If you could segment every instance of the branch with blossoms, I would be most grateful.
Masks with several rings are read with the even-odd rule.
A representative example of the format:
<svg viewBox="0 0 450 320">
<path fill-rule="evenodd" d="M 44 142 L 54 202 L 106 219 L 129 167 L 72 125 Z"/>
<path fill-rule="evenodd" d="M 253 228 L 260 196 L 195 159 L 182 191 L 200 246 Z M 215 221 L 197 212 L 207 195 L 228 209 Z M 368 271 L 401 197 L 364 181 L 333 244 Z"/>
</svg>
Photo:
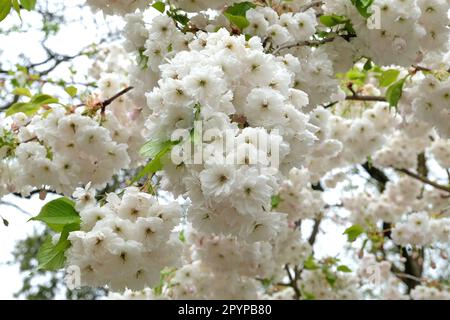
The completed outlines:
<svg viewBox="0 0 450 320">
<path fill-rule="evenodd" d="M 397 171 L 405 174 L 411 177 L 435 188 L 446 192 L 450 193 L 450 186 L 448 186 L 442 185 L 436 182 L 431 180 L 424 176 L 413 172 L 407 169 L 396 169 Z"/>
</svg>

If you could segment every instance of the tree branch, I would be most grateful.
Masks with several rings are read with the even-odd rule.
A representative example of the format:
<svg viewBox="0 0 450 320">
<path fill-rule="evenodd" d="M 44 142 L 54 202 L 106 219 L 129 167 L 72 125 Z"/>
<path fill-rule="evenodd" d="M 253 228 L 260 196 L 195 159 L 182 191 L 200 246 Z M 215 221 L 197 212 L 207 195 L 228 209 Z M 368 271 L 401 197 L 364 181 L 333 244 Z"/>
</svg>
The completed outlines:
<svg viewBox="0 0 450 320">
<path fill-rule="evenodd" d="M 320 40 L 311 40 L 288 44 L 282 45 L 274 50 L 272 53 L 274 55 L 278 54 L 280 51 L 296 47 L 309 46 L 317 46 L 330 42 L 331 42 L 336 38 L 332 37 L 334 38 L 327 38 Z"/>
<path fill-rule="evenodd" d="M 346 95 L 346 100 L 365 101 L 375 101 L 386 102 L 386 98 L 382 96 L 365 96 L 354 94 L 355 95 L 347 96 Z"/>
<path fill-rule="evenodd" d="M 320 224 L 322 219 L 321 218 L 317 218 L 319 219 L 316 219 L 314 224 L 313 229 L 308 240 L 308 243 L 312 246 L 313 246 L 315 242 L 320 228 Z"/>
<path fill-rule="evenodd" d="M 314 1 L 310 3 L 303 6 L 299 8 L 299 12 L 304 12 L 314 7 L 323 5 L 325 3 L 322 1 Z"/>
<path fill-rule="evenodd" d="M 405 174 L 413 178 L 431 186 L 432 186 L 437 189 L 450 193 L 450 187 L 443 185 L 440 184 L 436 182 L 432 181 L 427 178 L 416 173 L 410 171 L 406 169 L 396 169 L 398 168 L 394 169 Z"/>
</svg>

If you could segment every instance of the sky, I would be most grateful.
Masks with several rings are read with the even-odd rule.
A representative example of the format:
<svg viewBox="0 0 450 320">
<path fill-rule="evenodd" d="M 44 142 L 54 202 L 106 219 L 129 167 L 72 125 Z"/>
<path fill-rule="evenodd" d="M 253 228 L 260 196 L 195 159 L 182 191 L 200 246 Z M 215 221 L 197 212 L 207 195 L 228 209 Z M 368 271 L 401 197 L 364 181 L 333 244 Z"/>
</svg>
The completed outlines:
<svg viewBox="0 0 450 320">
<path fill-rule="evenodd" d="M 5 204 L 0 204 L 0 215 L 9 221 L 9 227 L 0 224 L 0 299 L 14 299 L 13 294 L 21 288 L 22 278 L 17 265 L 5 265 L 13 259 L 11 253 L 17 240 L 23 239 L 36 228 L 43 228 L 39 222 L 27 222 L 29 218 L 38 214 L 41 207 L 47 202 L 55 198 L 57 196 L 49 194 L 44 202 L 39 199 L 37 194 L 30 199 L 23 199 L 10 195 L 4 197 L 0 200 L 18 206 L 21 210 Z M 107 23 L 100 12 L 94 15 L 86 8 L 81 11 L 69 6 L 84 2 L 81 0 L 72 0 L 66 8 L 68 16 L 75 17 L 81 15 L 92 18 L 87 20 L 84 24 L 74 23 L 62 27 L 61 32 L 48 43 L 51 48 L 62 54 L 72 55 L 88 45 L 99 40 L 100 35 L 108 30 L 108 25 L 114 27 L 120 27 L 121 23 L 118 19 L 108 19 Z M 28 32 L 26 33 L 18 33 L 5 37 L 0 34 L 0 43 L 9 43 L 10 45 L 3 47 L 0 56 L 1 61 L 13 61 L 21 53 L 25 53 L 35 62 L 41 61 L 44 56 L 44 52 L 39 51 L 38 33 Z M 346 238 L 342 233 L 344 229 L 337 229 L 331 221 L 324 221 L 321 226 L 322 231 L 317 240 L 316 253 L 318 257 L 329 255 L 335 256 L 341 253 L 343 248 L 346 244 Z M 39 23 L 35 14 L 23 11 L 22 16 L 24 21 L 33 25 Z M 88 69 L 89 63 L 84 59 L 78 59 L 75 63 L 76 69 L 82 73 Z M 54 71 L 60 78 L 67 74 L 67 67 L 63 64 Z M 19 23 L 18 17 L 14 13 L 1 23 Z M 306 236 L 310 233 L 312 223 L 306 222 L 302 226 Z M 331 202 L 336 202 L 332 195 L 328 195 Z M 92 23 L 97 20 L 97 24 Z"/>
<path fill-rule="evenodd" d="M 31 217 L 37 215 L 41 207 L 47 202 L 55 198 L 56 196 L 49 194 L 44 201 L 39 200 L 38 195 L 34 195 L 31 199 L 24 199 L 11 195 L 6 196 L 1 199 L 0 203 L 4 202 L 13 204 L 19 206 L 21 210 L 15 207 L 5 204 L 0 204 L 0 215 L 9 222 L 9 226 L 7 227 L 0 223 L 0 299 L 13 299 L 13 293 L 18 291 L 21 287 L 22 282 L 22 278 L 20 274 L 18 265 L 6 265 L 7 262 L 12 261 L 13 257 L 11 253 L 17 240 L 23 239 L 35 229 L 40 230 L 43 226 L 38 222 L 27 222 Z"/>
<path fill-rule="evenodd" d="M 11 195 L 3 197 L 0 201 L 0 215 L 9 221 L 9 226 L 7 227 L 0 223 L 0 299 L 14 299 L 13 294 L 19 290 L 23 281 L 17 265 L 6 265 L 7 262 L 12 260 L 12 251 L 17 240 L 26 238 L 28 234 L 32 233 L 33 229 L 42 227 L 39 222 L 27 222 L 29 218 L 38 214 L 40 209 L 47 201 L 52 200 L 56 196 L 49 194 L 45 201 L 41 201 L 36 194 L 32 199 L 22 199 Z M 81 0 L 65 1 L 65 8 L 68 17 L 87 17 L 82 25 L 78 23 L 71 23 L 66 26 L 62 26 L 61 30 L 56 37 L 50 38 L 48 42 L 49 47 L 61 54 L 73 55 L 85 47 L 98 41 L 99 37 L 107 32 L 108 28 L 101 13 L 93 15 L 87 7 L 80 11 L 75 5 L 85 2 Z M 13 33 L 7 36 L 0 34 L 0 43 L 8 43 L 8 47 L 1 45 L 0 58 L 1 63 L 16 61 L 18 56 L 23 53 L 34 62 L 38 62 L 45 58 L 45 52 L 40 49 L 39 42 L 40 32 L 29 32 Z M 40 23 L 37 14 L 23 10 L 22 15 L 23 23 L 35 26 Z M 12 12 L 1 24 L 2 29 L 9 25 L 21 23 L 16 14 Z M 89 64 L 85 57 L 75 60 L 76 69 L 82 73 L 87 71 Z M 55 78 L 63 78 L 68 75 L 67 66 L 63 64 L 54 71 Z M 18 209 L 1 203 L 2 201 L 13 203 L 22 209 L 25 213 Z M 119 24 L 118 20 L 110 19 L 107 21 Z M 48 1 L 52 4 L 57 2 Z"/>
</svg>

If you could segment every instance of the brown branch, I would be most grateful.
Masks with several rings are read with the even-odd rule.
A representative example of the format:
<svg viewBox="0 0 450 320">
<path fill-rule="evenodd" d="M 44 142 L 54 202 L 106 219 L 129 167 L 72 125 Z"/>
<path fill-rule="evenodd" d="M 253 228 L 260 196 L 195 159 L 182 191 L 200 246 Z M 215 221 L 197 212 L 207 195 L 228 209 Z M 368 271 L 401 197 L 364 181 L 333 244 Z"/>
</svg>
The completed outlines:
<svg viewBox="0 0 450 320">
<path fill-rule="evenodd" d="M 386 98 L 382 96 L 365 96 L 354 94 L 355 95 L 347 96 L 346 95 L 346 100 L 363 101 L 374 101 L 386 102 Z"/>
<path fill-rule="evenodd" d="M 304 41 L 296 43 L 282 45 L 274 50 L 272 53 L 274 55 L 278 54 L 281 50 L 290 49 L 295 47 L 310 46 L 318 46 L 326 43 L 331 42 L 334 40 L 334 36 L 333 38 L 326 38 L 322 40 L 312 40 Z"/>
<path fill-rule="evenodd" d="M 405 174 L 413 178 L 431 186 L 432 186 L 437 189 L 450 193 L 450 187 L 443 185 L 442 185 L 416 173 L 410 171 L 406 169 L 396 169 L 396 170 Z"/>
<path fill-rule="evenodd" d="M 98 103 L 97 106 L 101 107 L 101 108 L 103 112 L 105 108 L 117 99 L 128 92 L 134 88 L 131 86 L 129 86 L 117 93 L 111 97 L 103 101 Z"/>
<path fill-rule="evenodd" d="M 32 215 L 28 212 L 22 209 L 22 208 L 15 204 L 7 201 L 4 201 L 0 200 L 0 205 L 3 205 L 12 207 L 17 210 L 29 216 L 31 216 Z"/>
<path fill-rule="evenodd" d="M 314 7 L 323 5 L 325 3 L 322 1 L 314 1 L 310 3 L 303 6 L 299 9 L 300 12 L 304 12 Z"/>
<path fill-rule="evenodd" d="M 316 219 L 314 224 L 313 229 L 310 236 L 308 240 L 308 243 L 312 246 L 313 246 L 315 242 L 320 228 L 321 218 L 319 217 L 320 218 Z"/>
<path fill-rule="evenodd" d="M 301 293 L 297 285 L 298 276 L 299 274 L 297 270 L 298 269 L 294 270 L 294 276 L 292 275 L 288 264 L 286 264 L 285 267 L 284 267 L 287 273 L 289 280 L 289 286 L 293 288 L 295 295 L 295 299 L 298 300 L 300 299 L 301 295 Z"/>
</svg>

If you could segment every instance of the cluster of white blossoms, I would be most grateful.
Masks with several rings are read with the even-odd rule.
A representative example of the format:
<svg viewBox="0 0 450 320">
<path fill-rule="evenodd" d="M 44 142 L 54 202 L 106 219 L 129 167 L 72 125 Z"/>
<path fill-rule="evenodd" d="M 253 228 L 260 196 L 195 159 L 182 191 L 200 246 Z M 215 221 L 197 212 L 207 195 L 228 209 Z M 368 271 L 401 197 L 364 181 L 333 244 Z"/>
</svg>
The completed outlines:
<svg viewBox="0 0 450 320">
<path fill-rule="evenodd" d="M 418 285 L 413 290 L 412 289 L 410 294 L 412 299 L 417 300 L 450 300 L 450 292 L 448 289 L 429 286 L 422 285 Z"/>
<path fill-rule="evenodd" d="M 317 181 L 332 169 L 359 163 L 365 162 L 367 158 L 382 147 L 394 131 L 395 127 L 398 122 L 398 118 L 395 114 L 395 111 L 391 110 L 386 103 L 380 102 L 370 107 L 361 109 L 360 113 L 353 116 L 343 115 L 347 112 L 342 111 L 342 116 L 322 107 L 318 107 L 313 110 L 310 115 L 312 123 L 321 129 L 315 135 L 320 139 L 315 144 L 312 152 L 305 165 L 309 169 L 312 174 L 312 181 Z M 336 107 L 344 109 L 348 107 L 348 102 L 342 102 Z M 358 106 L 355 105 L 356 111 Z"/>
<path fill-rule="evenodd" d="M 109 130 L 99 124 L 99 122 L 77 111 L 71 113 L 61 106 L 50 109 L 46 114 L 41 113 L 30 118 L 22 113 L 15 114 L 12 126 L 16 127 L 18 143 L 14 151 L 14 157 L 3 159 L 14 173 L 9 186 L 17 191 L 21 191 L 28 186 L 43 188 L 49 186 L 57 192 L 70 195 L 77 186 L 86 184 L 90 182 L 97 187 L 102 187 L 111 179 L 112 175 L 127 167 L 130 161 L 127 151 L 127 145 L 113 140 Z"/>
<path fill-rule="evenodd" d="M 316 13 L 314 9 L 310 9 L 304 12 L 298 12 L 294 13 L 290 12 L 279 15 L 276 11 L 269 7 L 256 7 L 255 9 L 251 9 L 246 12 L 246 17 L 250 25 L 243 30 L 246 34 L 256 35 L 263 39 L 270 39 L 271 44 L 276 47 L 301 41 L 309 40 L 315 33 L 317 24 Z"/>
<path fill-rule="evenodd" d="M 410 245 L 423 246 L 428 244 L 440 242 L 445 243 L 450 243 L 450 218 L 432 218 L 425 212 L 419 212 L 408 215 L 405 221 L 402 221 L 396 224 L 392 231 L 392 238 L 395 243 L 404 246 L 409 244 Z"/>
<path fill-rule="evenodd" d="M 392 266 L 390 262 L 384 260 L 379 262 L 377 260 L 375 255 L 371 254 L 365 254 L 360 261 L 358 271 L 358 275 L 361 279 L 373 284 L 378 285 L 389 280 L 392 276 L 391 269 Z"/>
<path fill-rule="evenodd" d="M 238 276 L 269 278 L 283 265 L 282 261 L 301 254 L 304 246 L 290 245 L 286 238 L 293 226 L 289 221 L 295 222 L 287 213 L 298 214 L 286 203 L 286 213 L 282 207 L 272 210 L 272 198 L 280 192 L 281 204 L 289 184 L 299 186 L 302 181 L 296 181 L 297 173 L 292 170 L 289 177 L 293 179 L 281 187 L 282 173 L 300 165 L 314 140 L 315 127 L 308 123 L 308 117 L 300 109 L 307 104 L 307 95 L 300 91 L 292 89 L 293 75 L 281 60 L 263 53 L 260 40 L 254 37 L 247 42 L 244 37 L 231 36 L 224 29 L 212 34 L 200 33 L 198 38 L 190 43 L 190 51 L 182 51 L 167 63 L 160 66 L 161 77 L 156 88 L 147 95 L 148 106 L 152 109 L 147 125 L 150 137 L 163 141 L 180 138 L 172 135 L 177 129 L 189 133 L 195 130 L 194 121 L 201 121 L 205 135 L 192 147 L 204 157 L 201 165 L 190 163 L 191 152 L 181 152 L 179 164 L 166 162 L 161 187 L 174 193 L 188 195 L 192 203 L 187 214 L 188 221 L 193 225 L 188 238 L 192 243 L 192 260 L 201 262 L 201 266 L 213 273 L 228 274 L 229 279 L 248 281 Z M 280 163 L 280 172 L 269 166 L 274 159 Z M 299 243 L 300 235 L 296 232 L 290 241 Z M 190 134 L 180 145 L 190 144 Z M 214 129 L 209 138 L 206 133 L 207 129 Z M 285 253 L 286 246 L 293 249 L 291 253 Z M 318 202 L 323 205 L 319 199 L 312 199 L 313 203 Z M 263 149 L 264 144 L 272 149 Z M 230 143 L 233 148 L 225 148 Z"/>
<path fill-rule="evenodd" d="M 421 202 L 418 198 L 421 194 L 422 190 L 422 184 L 416 180 L 408 177 L 403 177 L 395 182 L 388 182 L 385 189 L 381 195 L 372 195 L 368 193 L 362 193 L 355 196 L 343 199 L 344 207 L 352 213 L 350 220 L 355 223 L 363 225 L 376 223 L 378 221 L 383 221 L 393 223 L 401 219 L 404 214 L 415 209 L 420 208 Z"/>
<path fill-rule="evenodd" d="M 173 231 L 180 221 L 182 210 L 177 201 L 166 204 L 159 204 L 157 198 L 149 194 L 140 192 L 137 188 L 130 187 L 125 189 L 121 198 L 115 193 L 108 194 L 105 205 L 101 206 L 96 203 L 94 196 L 90 191 L 78 190 L 75 195 L 81 218 L 81 231 L 72 232 L 69 237 L 72 245 L 69 252 L 67 265 L 80 267 L 81 274 L 81 284 L 95 287 L 107 285 L 112 290 L 122 291 L 126 288 L 134 290 L 139 290 L 156 285 L 160 279 L 160 272 L 167 267 L 177 267 L 180 263 L 182 248 L 181 243 L 178 239 L 178 233 Z"/>
<path fill-rule="evenodd" d="M 337 272 L 333 278 L 333 285 L 330 285 L 330 279 L 325 272 L 319 269 L 317 270 L 303 270 L 301 277 L 298 281 L 298 284 L 305 296 L 320 300 L 355 300 L 361 298 L 361 293 L 358 284 L 358 277 L 349 273 Z"/>
<path fill-rule="evenodd" d="M 402 250 L 388 250 L 450 243 L 449 199 L 446 185 L 430 182 L 426 173 L 419 180 L 407 174 L 423 166 L 450 168 L 450 82 L 447 71 L 437 72 L 411 65 L 435 66 L 434 61 L 447 59 L 439 68 L 449 65 L 449 2 L 445 0 L 374 0 L 369 9 L 374 15 L 367 20 L 350 0 L 253 1 L 231 8 L 241 0 L 167 0 L 151 8 L 155 1 L 86 0 L 94 10 L 125 16 L 123 49 L 109 44 L 89 70 L 100 90 L 81 106 L 43 107 L 31 117 L 21 113 L 0 120 L 0 196 L 12 192 L 29 193 L 33 188 L 50 189 L 73 197 L 81 219 L 81 230 L 69 233 L 71 246 L 67 253 L 67 265 L 81 268 L 81 285 L 102 286 L 125 293 L 111 298 L 162 299 L 358 299 L 366 297 L 362 289 L 376 275 L 382 287 L 380 295 L 386 298 L 449 298 L 446 289 L 418 286 L 408 295 L 403 294 L 388 259 Z M 326 265 L 337 258 L 317 260 L 312 248 L 322 220 L 357 224 L 364 228 L 367 239 L 359 253 L 374 250 L 360 259 L 354 273 L 343 265 Z M 137 177 L 147 174 L 145 184 L 189 200 L 185 213 L 178 202 L 168 202 L 133 185 L 141 185 L 143 178 L 96 201 L 96 192 L 125 169 L 131 174 L 145 163 L 138 150 L 147 142 L 141 154 L 149 155 L 148 166 Z M 348 177 L 349 184 L 362 179 L 348 169 L 363 164 L 386 174 L 376 194 L 366 187 L 348 192 L 338 184 Z M 390 64 L 401 81 L 405 88 L 401 98 L 399 89 L 380 85 Z M 391 239 L 381 244 L 383 261 L 371 233 L 383 223 L 389 225 Z M 307 220 L 316 222 L 308 238 L 303 234 Z M 330 190 L 341 196 L 340 202 L 325 201 Z M 322 23 L 327 17 L 340 22 L 330 28 Z M 110 101 L 104 109 L 102 103 L 122 91 L 128 93 Z M 397 109 L 391 106 L 396 94 L 400 100 Z M 437 160 L 432 164 L 423 162 L 424 157 Z M 340 218 L 337 210 L 351 213 Z"/>
<path fill-rule="evenodd" d="M 413 96 L 411 106 L 412 116 L 420 121 L 423 121 L 436 128 L 440 136 L 447 139 L 450 138 L 450 79 L 440 81 L 434 76 L 430 75 L 421 80 L 415 82 L 413 86 L 410 89 Z"/>
<path fill-rule="evenodd" d="M 450 168 L 450 139 L 438 139 L 434 141 L 429 149 L 430 153 L 432 154 L 439 165 L 443 168 Z"/>
<path fill-rule="evenodd" d="M 145 120 L 141 115 L 143 108 L 134 102 L 130 95 L 122 95 L 115 99 L 107 106 L 102 121 L 102 126 L 109 130 L 113 140 L 119 143 L 123 143 L 127 145 L 127 151 L 131 161 L 129 166 L 134 167 L 142 163 L 143 159 L 139 154 L 138 151 L 145 142 L 142 128 Z M 123 47 L 116 44 L 112 44 L 101 48 L 97 58 L 90 67 L 89 73 L 93 78 L 97 80 L 98 89 L 95 93 L 95 97 L 94 102 L 105 101 L 130 86 L 130 76 L 128 76 L 128 71 L 132 64 L 131 60 L 126 51 Z"/>
<path fill-rule="evenodd" d="M 450 4 L 447 0 L 423 0 L 413 1 L 391 0 L 375 0 L 370 7 L 372 17 L 367 20 L 362 17 L 351 1 L 343 0 L 327 0 L 323 8 L 325 13 L 343 15 L 350 19 L 357 36 L 351 39 L 354 55 L 363 56 L 369 56 L 377 63 L 383 65 L 395 64 L 407 67 L 418 62 L 428 53 L 438 52 L 441 56 L 448 51 L 450 31 L 447 26 L 449 22 L 448 12 Z"/>
<path fill-rule="evenodd" d="M 86 0 L 86 2 L 92 9 L 96 11 L 100 10 L 106 14 L 114 14 L 123 15 L 127 13 L 133 12 L 137 9 L 143 9 L 147 7 L 151 1 L 147 0 L 112 0 L 114 1 L 108 0 Z"/>
<path fill-rule="evenodd" d="M 418 162 L 418 155 L 431 145 L 433 135 L 430 130 L 429 126 L 420 122 L 412 122 L 406 125 L 399 130 L 396 130 L 390 137 L 389 141 L 386 142 L 380 150 L 376 151 L 373 156 L 373 164 L 378 167 L 384 168 L 387 167 L 391 167 L 399 169 L 404 169 L 417 168 Z"/>
</svg>

